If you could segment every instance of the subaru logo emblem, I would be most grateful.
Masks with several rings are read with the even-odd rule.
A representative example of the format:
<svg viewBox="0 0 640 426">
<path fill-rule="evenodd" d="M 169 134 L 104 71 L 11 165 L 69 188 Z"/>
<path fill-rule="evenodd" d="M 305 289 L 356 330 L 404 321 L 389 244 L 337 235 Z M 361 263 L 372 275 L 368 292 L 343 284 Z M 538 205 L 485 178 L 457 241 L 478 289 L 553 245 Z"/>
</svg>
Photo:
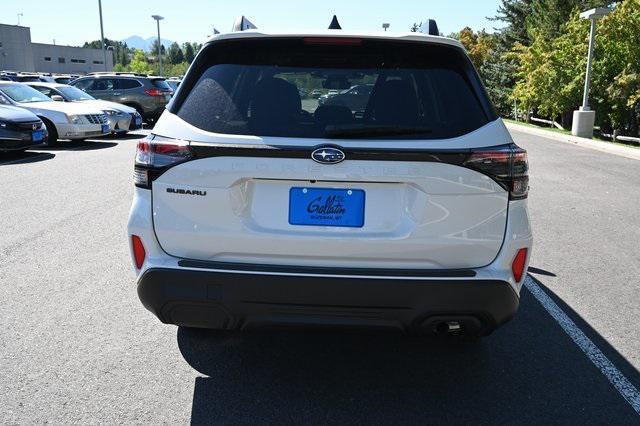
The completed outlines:
<svg viewBox="0 0 640 426">
<path fill-rule="evenodd" d="M 336 164 L 341 162 L 345 159 L 345 155 L 343 151 L 337 148 L 331 147 L 323 147 L 316 149 L 312 152 L 311 157 L 315 162 L 323 164 Z"/>
</svg>

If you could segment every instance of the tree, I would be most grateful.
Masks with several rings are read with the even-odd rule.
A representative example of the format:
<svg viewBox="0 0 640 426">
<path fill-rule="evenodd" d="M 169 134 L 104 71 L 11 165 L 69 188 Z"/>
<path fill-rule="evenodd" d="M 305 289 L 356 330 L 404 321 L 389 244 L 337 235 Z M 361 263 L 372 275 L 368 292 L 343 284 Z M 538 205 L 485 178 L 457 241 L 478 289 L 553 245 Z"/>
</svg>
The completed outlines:
<svg viewBox="0 0 640 426">
<path fill-rule="evenodd" d="M 603 6 L 611 2 L 600 0 L 532 0 L 530 7 L 530 12 L 526 19 L 526 27 L 530 40 L 534 34 L 547 40 L 551 40 L 559 36 L 563 33 L 563 28 L 571 16 L 576 10 L 581 11 Z"/>
<path fill-rule="evenodd" d="M 127 44 L 123 42 L 122 49 L 119 50 L 121 51 L 116 51 L 116 57 L 119 58 L 116 62 L 123 65 L 123 66 L 127 66 L 130 62 L 130 53 L 131 49 L 129 49 Z"/>
<path fill-rule="evenodd" d="M 186 62 L 191 63 L 195 57 L 195 54 L 194 49 L 192 44 L 188 42 L 187 42 L 183 44 L 183 46 L 184 58 Z"/>
<path fill-rule="evenodd" d="M 135 73 L 150 74 L 151 72 L 147 59 L 143 51 L 135 48 L 134 52 L 133 57 L 128 67 L 130 71 Z"/>
<path fill-rule="evenodd" d="M 533 0 L 502 0 L 502 4 L 498 8 L 498 14 L 491 20 L 499 21 L 507 25 L 498 31 L 503 50 L 509 50 L 517 43 L 527 46 L 530 40 L 527 31 L 526 21 L 531 12 L 531 4 Z"/>
<path fill-rule="evenodd" d="M 599 21 L 594 54 L 590 102 L 597 111 L 597 123 L 606 131 L 617 131 L 637 135 L 640 113 L 640 0 L 627 0 L 618 4 L 613 13 Z M 530 46 L 517 45 L 511 55 L 517 62 L 517 79 L 513 97 L 528 107 L 538 110 L 542 115 L 555 118 L 560 115 L 566 117 L 581 104 L 589 36 L 589 21 L 580 18 L 577 8 L 561 30 L 563 34 L 549 41 L 543 31 L 533 32 L 534 41 Z"/>
<path fill-rule="evenodd" d="M 121 64 L 125 66 L 129 63 L 129 56 L 132 52 L 124 42 L 116 41 L 105 38 L 105 49 L 110 47 L 113 49 L 114 65 Z M 83 47 L 87 48 L 100 49 L 102 48 L 102 44 L 100 40 L 96 40 L 84 43 Z"/>
<path fill-rule="evenodd" d="M 595 50 L 592 81 L 594 105 L 598 112 L 597 119 L 605 129 L 615 130 L 638 137 L 638 131 L 640 116 L 640 0 L 626 0 L 618 4 L 615 11 L 599 22 Z M 607 117 L 608 121 L 601 121 L 601 116 Z"/>
<path fill-rule="evenodd" d="M 170 46 L 168 50 L 168 59 L 171 64 L 179 64 L 183 62 L 184 62 L 184 56 L 182 51 L 179 46 L 176 42 L 173 42 Z"/>
<path fill-rule="evenodd" d="M 150 54 L 155 55 L 157 55 L 158 49 L 158 39 L 154 39 L 150 49 Z M 162 43 L 160 46 L 160 51 L 162 56 L 164 56 L 166 54 L 166 50 L 164 45 Z"/>
<path fill-rule="evenodd" d="M 175 64 L 169 64 L 164 68 L 165 72 L 165 75 L 170 76 L 183 76 L 186 72 L 188 68 L 189 64 L 186 62 L 181 62 L 183 63 Z"/>
<path fill-rule="evenodd" d="M 464 46 L 468 53 L 475 67 L 479 70 L 492 54 L 495 48 L 495 36 L 492 35 L 483 30 L 476 33 L 469 27 L 465 27 L 456 37 Z"/>
<path fill-rule="evenodd" d="M 422 25 L 422 22 L 418 23 L 416 23 L 414 22 L 411 27 L 410 30 L 410 32 L 418 32 Z"/>
</svg>

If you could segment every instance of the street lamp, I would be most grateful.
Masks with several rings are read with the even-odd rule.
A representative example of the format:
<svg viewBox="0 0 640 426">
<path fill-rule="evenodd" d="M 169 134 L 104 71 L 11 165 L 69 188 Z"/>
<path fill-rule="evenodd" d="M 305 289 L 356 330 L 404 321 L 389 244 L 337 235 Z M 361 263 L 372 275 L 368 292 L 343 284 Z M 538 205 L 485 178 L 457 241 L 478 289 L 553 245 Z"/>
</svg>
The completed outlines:
<svg viewBox="0 0 640 426">
<path fill-rule="evenodd" d="M 159 73 L 162 77 L 163 73 L 162 66 L 161 47 L 160 28 L 160 21 L 164 19 L 162 16 L 156 15 L 152 15 L 152 18 L 157 21 L 158 47 L 158 51 L 159 69 Z"/>
<path fill-rule="evenodd" d="M 390 26 L 390 24 L 388 23 L 384 23 L 383 22 L 382 27 L 386 33 L 387 30 Z"/>
<path fill-rule="evenodd" d="M 595 123 L 595 111 L 591 110 L 589 103 L 589 96 L 591 73 L 594 45 L 595 40 L 596 24 L 597 20 L 605 16 L 612 11 L 608 8 L 596 8 L 584 12 L 580 14 L 581 19 L 591 19 L 590 34 L 584 89 L 582 105 L 579 109 L 573 112 L 572 131 L 572 135 L 589 138 L 593 138 L 593 127 Z"/>
<path fill-rule="evenodd" d="M 105 45 L 104 33 L 103 28 L 103 20 L 102 13 L 101 0 L 98 0 L 99 12 L 100 23 L 101 37 L 101 46 L 103 53 L 103 57 L 105 69 L 105 71 L 108 71 L 107 60 Z"/>
</svg>

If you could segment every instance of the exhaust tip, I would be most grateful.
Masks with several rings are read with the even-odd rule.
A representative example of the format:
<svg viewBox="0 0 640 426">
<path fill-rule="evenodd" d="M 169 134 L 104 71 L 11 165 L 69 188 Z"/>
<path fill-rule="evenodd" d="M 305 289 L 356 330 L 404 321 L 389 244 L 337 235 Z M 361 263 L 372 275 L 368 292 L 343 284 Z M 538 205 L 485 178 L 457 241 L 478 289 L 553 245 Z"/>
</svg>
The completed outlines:
<svg viewBox="0 0 640 426">
<path fill-rule="evenodd" d="M 457 321 L 443 321 L 445 322 L 440 322 L 436 324 L 435 329 L 436 333 L 440 334 L 457 333 L 462 331 L 462 325 Z"/>
<path fill-rule="evenodd" d="M 483 328 L 483 324 L 477 317 L 471 316 L 433 316 L 423 321 L 420 327 L 422 331 L 428 334 L 446 335 L 449 334 L 468 334 L 473 335 L 479 333 Z"/>
</svg>

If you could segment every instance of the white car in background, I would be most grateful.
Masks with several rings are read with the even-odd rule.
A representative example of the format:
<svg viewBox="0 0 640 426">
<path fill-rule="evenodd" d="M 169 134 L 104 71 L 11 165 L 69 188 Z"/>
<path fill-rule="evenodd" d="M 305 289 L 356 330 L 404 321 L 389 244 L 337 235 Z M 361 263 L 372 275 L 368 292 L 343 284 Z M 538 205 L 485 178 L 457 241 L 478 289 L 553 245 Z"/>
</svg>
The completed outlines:
<svg viewBox="0 0 640 426">
<path fill-rule="evenodd" d="M 57 83 L 51 83 L 33 82 L 27 84 L 45 95 L 55 101 L 68 102 L 81 102 L 100 109 L 106 114 L 109 122 L 110 130 L 111 134 L 126 134 L 128 131 L 142 128 L 142 117 L 134 108 L 121 104 L 97 99 L 83 91 L 75 87 L 69 85 Z"/>
<path fill-rule="evenodd" d="M 0 104 L 22 107 L 34 113 L 44 122 L 49 135 L 48 140 L 49 145 L 55 144 L 58 139 L 81 140 L 89 138 L 102 136 L 110 133 L 107 115 L 99 108 L 81 103 L 72 103 L 56 102 L 40 92 L 23 83 L 0 81 Z"/>
</svg>

